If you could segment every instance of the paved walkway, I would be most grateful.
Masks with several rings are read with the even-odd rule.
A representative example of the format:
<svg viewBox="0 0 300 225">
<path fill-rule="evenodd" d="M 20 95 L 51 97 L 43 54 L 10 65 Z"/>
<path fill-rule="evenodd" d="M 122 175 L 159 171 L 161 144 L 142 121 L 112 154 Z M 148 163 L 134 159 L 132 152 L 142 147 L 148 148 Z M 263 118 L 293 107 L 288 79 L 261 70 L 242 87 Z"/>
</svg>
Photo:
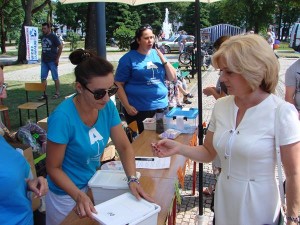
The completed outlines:
<svg viewBox="0 0 300 225">
<path fill-rule="evenodd" d="M 199 192 L 197 191 L 195 196 L 191 196 L 192 184 L 192 167 L 193 163 L 192 162 L 190 168 L 187 168 L 185 182 L 185 187 L 181 191 L 182 204 L 178 208 L 178 212 L 176 220 L 176 225 L 192 225 L 199 223 L 196 221 L 199 207 Z M 5 80 L 38 81 L 40 76 L 40 64 L 38 64 L 31 68 L 5 73 Z M 279 58 L 281 67 L 279 83 L 276 92 L 280 97 L 284 97 L 284 74 L 286 70 L 296 59 Z M 210 118 L 211 112 L 215 101 L 213 97 L 208 97 L 203 95 L 202 98 L 203 105 L 202 110 L 203 121 L 208 123 Z M 211 66 L 208 71 L 203 72 L 202 77 L 202 85 L 203 87 L 215 85 L 218 78 L 218 73 Z M 213 213 L 211 212 L 210 207 L 212 200 L 210 196 L 204 196 L 204 214 L 206 222 L 201 224 L 212 224 Z M 68 60 L 68 56 L 63 56 L 60 61 L 59 74 L 62 75 L 73 72 L 74 67 Z M 211 164 L 204 164 L 203 186 L 207 186 L 215 182 L 212 172 Z M 190 92 L 194 95 L 191 106 L 197 107 L 198 101 L 198 94 L 197 82 L 194 81 L 189 87 Z M 124 53 L 115 53 L 110 54 L 108 51 L 107 59 L 112 62 L 117 62 Z M 167 56 L 171 62 L 177 61 L 177 54 L 167 55 Z M 197 178 L 198 176 L 198 165 L 197 163 Z M 198 178 L 197 180 L 197 189 L 198 191 Z M 5 59 L 0 58 L 1 62 Z"/>
</svg>

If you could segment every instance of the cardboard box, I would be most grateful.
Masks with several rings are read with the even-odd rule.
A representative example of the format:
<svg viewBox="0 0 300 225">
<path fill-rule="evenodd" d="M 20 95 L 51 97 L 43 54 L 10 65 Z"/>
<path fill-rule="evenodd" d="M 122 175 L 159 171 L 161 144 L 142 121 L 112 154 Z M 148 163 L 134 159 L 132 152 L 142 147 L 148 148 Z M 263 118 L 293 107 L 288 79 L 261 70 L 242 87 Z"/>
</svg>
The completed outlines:
<svg viewBox="0 0 300 225">
<path fill-rule="evenodd" d="M 46 131 L 47 131 L 47 123 L 48 117 L 47 117 L 43 119 L 42 119 L 37 122 L 38 125 Z"/>
<path fill-rule="evenodd" d="M 96 210 L 97 210 L 98 214 L 93 214 L 94 218 L 99 222 L 104 225 L 125 225 L 123 224 L 130 225 L 157 225 L 157 220 L 158 214 L 161 210 L 160 206 L 149 202 L 143 199 L 138 200 L 130 193 L 126 193 L 103 203 L 95 206 Z"/>
<path fill-rule="evenodd" d="M 35 168 L 33 156 L 32 149 L 31 147 L 28 148 L 23 151 L 24 156 L 29 163 L 30 165 L 33 176 L 35 178 L 37 177 L 36 173 L 36 169 Z M 33 211 L 34 211 L 40 207 L 40 198 L 32 198 L 32 207 Z"/>
<path fill-rule="evenodd" d="M 98 170 L 90 180 L 88 183 L 89 188 L 91 188 L 95 205 L 96 205 L 111 199 L 124 193 L 129 192 L 129 188 L 127 182 L 127 177 L 124 171 L 116 170 Z M 140 173 L 138 172 L 137 171 L 137 175 L 138 179 L 140 177 Z"/>
<path fill-rule="evenodd" d="M 23 149 L 23 154 L 26 159 L 30 165 L 33 176 L 35 178 L 37 177 L 36 173 L 36 169 L 34 163 L 32 148 L 25 145 L 21 143 L 16 142 L 10 142 L 9 144 L 13 146 L 11 147 Z M 37 210 L 40 206 L 40 198 L 32 198 L 32 209 L 33 211 Z"/>
<path fill-rule="evenodd" d="M 178 130 L 182 133 L 194 133 L 197 128 L 198 124 L 198 109 L 194 108 L 186 108 L 174 107 L 171 111 L 167 113 L 166 117 L 167 127 L 169 129 L 173 129 Z"/>
<path fill-rule="evenodd" d="M 102 163 L 106 163 L 104 162 L 110 161 L 114 159 L 116 155 L 116 150 L 114 145 L 110 145 L 105 148 L 100 160 L 101 162 Z"/>
</svg>

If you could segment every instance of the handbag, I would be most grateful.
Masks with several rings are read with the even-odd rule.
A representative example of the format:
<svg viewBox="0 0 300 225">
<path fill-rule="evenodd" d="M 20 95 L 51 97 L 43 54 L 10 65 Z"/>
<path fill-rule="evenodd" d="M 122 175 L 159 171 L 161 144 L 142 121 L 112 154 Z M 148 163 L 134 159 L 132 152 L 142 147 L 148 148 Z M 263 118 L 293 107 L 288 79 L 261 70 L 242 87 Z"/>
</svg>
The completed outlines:
<svg viewBox="0 0 300 225">
<path fill-rule="evenodd" d="M 278 171 L 279 187 L 281 202 L 281 206 L 279 220 L 278 225 L 284 225 L 287 223 L 285 215 L 285 208 L 286 206 L 284 194 L 283 179 L 283 175 L 281 163 L 280 147 L 279 142 L 279 118 L 280 110 L 284 102 L 281 102 L 277 107 L 275 113 L 275 146 L 277 162 Z"/>
</svg>

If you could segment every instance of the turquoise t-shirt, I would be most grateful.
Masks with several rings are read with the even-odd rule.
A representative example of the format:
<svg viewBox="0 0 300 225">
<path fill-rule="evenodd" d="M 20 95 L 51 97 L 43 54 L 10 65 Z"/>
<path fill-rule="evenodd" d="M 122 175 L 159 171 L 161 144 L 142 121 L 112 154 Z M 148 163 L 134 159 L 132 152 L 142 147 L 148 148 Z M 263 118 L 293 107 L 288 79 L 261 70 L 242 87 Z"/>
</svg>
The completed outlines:
<svg viewBox="0 0 300 225">
<path fill-rule="evenodd" d="M 165 68 L 157 54 L 156 50 L 152 49 L 149 55 L 145 55 L 141 54 L 135 50 L 132 50 L 125 54 L 120 60 L 116 71 L 115 80 L 121 82 L 125 83 L 124 87 L 129 103 L 133 106 L 139 111 L 145 111 L 154 110 L 167 107 L 168 105 L 168 90 L 165 84 L 166 74 Z"/>
<path fill-rule="evenodd" d="M 27 194 L 27 184 L 25 179 L 30 177 L 30 166 L 24 157 L 11 146 L 7 143 L 5 139 L 0 135 L 0 200 L 0 224 L 3 225 L 19 224 L 26 225 L 33 225 L 33 215 L 31 205 L 31 200 Z"/>
<path fill-rule="evenodd" d="M 48 131 L 47 138 L 52 142 L 66 145 L 65 156 L 62 165 L 62 169 L 80 190 L 85 187 L 100 165 L 100 158 L 107 144 L 110 134 L 110 129 L 121 123 L 118 112 L 114 104 L 111 100 L 107 103 L 103 109 L 99 110 L 97 120 L 93 127 L 88 127 L 83 123 L 73 102 L 73 97 L 71 97 L 62 102 L 48 118 Z M 63 195 L 68 194 L 53 183 L 50 177 L 47 177 L 50 190 L 56 194 Z"/>
</svg>

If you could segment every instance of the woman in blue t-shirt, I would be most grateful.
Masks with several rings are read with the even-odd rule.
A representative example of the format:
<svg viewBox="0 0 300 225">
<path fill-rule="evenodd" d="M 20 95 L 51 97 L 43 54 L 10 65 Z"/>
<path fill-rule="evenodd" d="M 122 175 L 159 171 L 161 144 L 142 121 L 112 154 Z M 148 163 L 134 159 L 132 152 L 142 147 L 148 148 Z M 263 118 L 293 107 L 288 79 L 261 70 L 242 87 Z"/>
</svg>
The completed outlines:
<svg viewBox="0 0 300 225">
<path fill-rule="evenodd" d="M 138 179 L 135 177 L 136 173 L 134 152 L 130 143 L 122 127 L 119 115 L 114 104 L 109 98 L 117 92 L 118 88 L 114 83 L 113 70 L 112 64 L 86 50 L 78 49 L 71 53 L 69 57 L 71 63 L 76 65 L 75 70 L 76 81 L 75 82 L 76 94 L 62 102 L 48 118 L 47 151 L 46 165 L 48 174 L 49 192 L 46 197 L 46 225 L 58 225 L 70 212 L 73 208 L 81 218 L 86 216 L 92 218 L 92 212 L 96 213 L 95 209 L 91 200 L 86 193 L 88 182 L 100 166 L 100 159 L 107 144 L 110 136 L 118 151 L 125 171 L 128 178 L 128 184 L 131 191 L 137 198 L 142 197 L 146 199 L 151 200 L 139 184 Z"/>
<path fill-rule="evenodd" d="M 168 109 L 168 90 L 164 81 L 167 80 L 173 81 L 176 77 L 176 71 L 172 65 L 167 60 L 161 52 L 155 46 L 155 40 L 155 36 L 150 25 L 146 25 L 139 28 L 136 32 L 134 40 L 130 45 L 131 50 L 120 59 L 116 73 L 115 80 L 116 84 L 119 86 L 118 95 L 123 106 L 126 120 L 128 124 L 133 121 L 137 121 L 139 132 L 143 132 L 143 120 L 154 116 L 157 111 L 163 111 Z"/>
</svg>

